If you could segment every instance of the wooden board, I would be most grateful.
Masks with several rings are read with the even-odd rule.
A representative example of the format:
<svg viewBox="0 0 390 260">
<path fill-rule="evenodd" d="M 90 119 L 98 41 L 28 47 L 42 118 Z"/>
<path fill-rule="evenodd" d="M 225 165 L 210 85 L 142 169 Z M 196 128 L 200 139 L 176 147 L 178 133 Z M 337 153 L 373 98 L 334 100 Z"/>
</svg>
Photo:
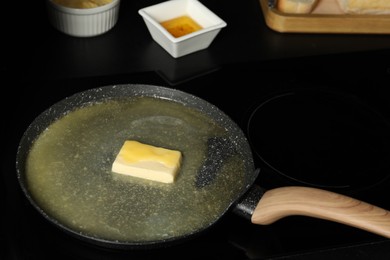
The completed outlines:
<svg viewBox="0 0 390 260">
<path fill-rule="evenodd" d="M 314 10 L 309 14 L 287 14 L 279 11 L 275 8 L 270 8 L 268 4 L 268 0 L 259 0 L 267 26 L 276 31 L 284 33 L 284 32 L 303 33 L 335 33 L 358 34 L 390 34 L 390 15 L 370 15 L 344 14 L 340 8 L 336 0 L 321 0 Z"/>
</svg>

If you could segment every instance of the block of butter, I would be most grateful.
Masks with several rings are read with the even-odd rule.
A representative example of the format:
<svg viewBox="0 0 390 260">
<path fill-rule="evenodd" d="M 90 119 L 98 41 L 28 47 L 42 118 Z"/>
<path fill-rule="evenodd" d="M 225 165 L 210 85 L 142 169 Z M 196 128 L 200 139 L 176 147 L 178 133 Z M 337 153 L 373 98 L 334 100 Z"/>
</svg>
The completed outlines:
<svg viewBox="0 0 390 260">
<path fill-rule="evenodd" d="M 124 143 L 112 165 L 112 172 L 160 182 L 165 183 L 173 183 L 177 177 L 181 162 L 182 156 L 181 151 L 167 149 L 146 144 L 132 140 L 126 140 Z"/>
</svg>

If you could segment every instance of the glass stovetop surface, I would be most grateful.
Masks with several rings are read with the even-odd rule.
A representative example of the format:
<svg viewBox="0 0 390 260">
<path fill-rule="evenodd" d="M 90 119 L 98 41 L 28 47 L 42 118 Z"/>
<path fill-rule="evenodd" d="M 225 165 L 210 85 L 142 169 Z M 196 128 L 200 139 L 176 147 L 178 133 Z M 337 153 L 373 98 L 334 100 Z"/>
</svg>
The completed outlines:
<svg viewBox="0 0 390 260">
<path fill-rule="evenodd" d="M 228 212 L 211 227 L 197 236 L 162 248 L 126 250 L 102 247 L 85 242 L 67 234 L 44 219 L 27 201 L 18 185 L 15 170 L 16 148 L 23 132 L 36 116 L 54 103 L 76 92 L 97 86 L 121 83 L 141 83 L 172 87 L 194 94 L 217 106 L 234 120 L 246 134 L 251 145 L 256 166 L 261 171 L 256 183 L 266 189 L 290 185 L 302 185 L 335 191 L 385 208 L 390 209 L 390 131 L 390 104 L 389 75 L 379 71 L 372 71 L 368 74 L 359 73 L 345 74 L 336 69 L 332 71 L 335 76 L 326 76 L 316 69 L 305 73 L 287 66 L 280 69 L 273 69 L 249 63 L 236 66 L 226 66 L 210 73 L 172 86 L 157 74 L 153 72 L 97 78 L 56 81 L 42 81 L 32 87 L 27 80 L 17 84 L 18 94 L 12 95 L 12 104 L 23 109 L 2 112 L 9 123 L 6 129 L 6 151 L 2 165 L 1 200 L 5 208 L 2 215 L 2 250 L 4 259 L 152 259 L 164 257 L 197 259 L 201 258 L 218 259 L 267 259 L 276 258 L 304 259 L 339 256 L 361 257 L 390 256 L 389 244 L 386 238 L 347 226 L 323 220 L 297 216 L 288 217 L 268 226 L 258 226 L 232 212 Z"/>
</svg>

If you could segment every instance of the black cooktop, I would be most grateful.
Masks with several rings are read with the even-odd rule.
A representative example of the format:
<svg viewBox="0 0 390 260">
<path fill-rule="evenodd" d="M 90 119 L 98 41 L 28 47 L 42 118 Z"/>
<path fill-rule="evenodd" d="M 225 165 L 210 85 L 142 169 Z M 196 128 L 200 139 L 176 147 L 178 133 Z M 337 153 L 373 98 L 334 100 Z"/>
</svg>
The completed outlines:
<svg viewBox="0 0 390 260">
<path fill-rule="evenodd" d="M 104 248 L 84 242 L 66 234 L 43 218 L 27 201 L 18 185 L 15 170 L 16 147 L 24 131 L 36 116 L 54 103 L 77 92 L 98 86 L 125 83 L 139 83 L 166 86 L 179 89 L 198 96 L 217 106 L 232 118 L 242 129 L 250 141 L 256 165 L 261 171 L 256 183 L 266 189 L 283 186 L 298 185 L 321 188 L 354 197 L 390 210 L 390 76 L 387 65 L 378 62 L 378 56 L 364 58 L 374 66 L 362 68 L 353 56 L 336 56 L 317 57 L 315 64 L 308 59 L 284 60 L 260 64 L 251 62 L 228 65 L 179 83 L 171 83 L 155 72 L 145 72 L 136 74 L 62 80 L 32 81 L 18 78 L 13 86 L 17 93 L 10 97 L 12 108 L 2 110 L 6 133 L 2 164 L 1 199 L 3 205 L 1 241 L 1 259 L 152 259 L 164 257 L 183 259 L 282 259 L 325 259 L 338 257 L 384 259 L 390 257 L 390 242 L 386 238 L 344 225 L 323 220 L 297 216 L 288 217 L 268 226 L 258 226 L 229 211 L 214 225 L 194 238 L 161 248 L 142 250 L 125 250 Z"/>
</svg>

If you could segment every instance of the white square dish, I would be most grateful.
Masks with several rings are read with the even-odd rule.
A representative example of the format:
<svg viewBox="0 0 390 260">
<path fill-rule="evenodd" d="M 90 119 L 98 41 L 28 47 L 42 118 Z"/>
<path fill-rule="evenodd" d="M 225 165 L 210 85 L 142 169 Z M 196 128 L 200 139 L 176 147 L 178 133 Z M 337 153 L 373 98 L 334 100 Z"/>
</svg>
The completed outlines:
<svg viewBox="0 0 390 260">
<path fill-rule="evenodd" d="M 152 38 L 172 56 L 176 58 L 198 51 L 205 49 L 209 46 L 223 27 L 227 26 L 226 22 L 220 18 L 200 2 L 196 0 L 169 0 L 164 2 L 140 9 L 138 12 L 143 18 Z M 188 33 L 178 37 L 173 36 L 161 23 L 183 16 L 187 16 L 200 26 L 200 29 Z"/>
</svg>

